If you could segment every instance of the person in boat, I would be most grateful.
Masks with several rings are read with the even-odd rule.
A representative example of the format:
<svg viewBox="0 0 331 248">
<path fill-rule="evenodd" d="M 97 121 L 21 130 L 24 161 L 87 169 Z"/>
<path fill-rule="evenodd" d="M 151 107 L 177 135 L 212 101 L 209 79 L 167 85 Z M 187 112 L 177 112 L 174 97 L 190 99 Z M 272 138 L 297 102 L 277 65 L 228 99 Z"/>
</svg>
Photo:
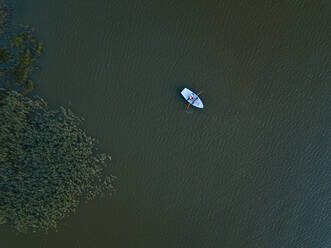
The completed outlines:
<svg viewBox="0 0 331 248">
<path fill-rule="evenodd" d="M 189 97 L 190 101 L 191 100 L 193 99 L 193 95 L 191 94 Z"/>
</svg>

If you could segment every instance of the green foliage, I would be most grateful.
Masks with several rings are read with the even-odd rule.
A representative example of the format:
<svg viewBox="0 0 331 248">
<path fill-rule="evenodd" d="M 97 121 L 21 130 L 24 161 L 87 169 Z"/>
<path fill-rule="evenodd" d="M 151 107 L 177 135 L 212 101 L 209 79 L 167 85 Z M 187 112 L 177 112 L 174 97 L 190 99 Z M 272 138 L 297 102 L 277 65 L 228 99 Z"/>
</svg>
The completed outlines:
<svg viewBox="0 0 331 248">
<path fill-rule="evenodd" d="M 39 69 L 38 64 L 38 58 L 42 55 L 43 46 L 41 42 L 37 42 L 33 37 L 33 29 L 25 25 L 22 32 L 14 36 L 11 40 L 11 44 L 10 48 L 5 48 L 7 47 L 0 48 L 0 74 L 5 81 L 10 82 L 14 82 L 16 86 L 22 87 L 24 95 L 33 89 L 33 82 L 29 78 L 33 72 Z"/>
<path fill-rule="evenodd" d="M 10 56 L 8 50 L 4 47 L 2 48 L 0 48 L 0 64 L 4 63 L 8 61 L 10 61 Z"/>
<path fill-rule="evenodd" d="M 83 120 L 76 116 L 69 110 L 62 108 L 58 110 L 50 110 L 44 100 L 38 97 L 30 98 L 14 91 L 10 91 L 0 88 L 0 224 L 6 223 L 21 232 L 42 230 L 46 231 L 57 227 L 58 223 L 76 209 L 82 200 L 90 200 L 99 195 L 111 194 L 113 189 L 112 184 L 114 178 L 103 174 L 104 169 L 110 159 L 109 155 L 97 153 L 95 146 L 95 140 L 87 135 L 85 131 L 77 126 Z"/>
<path fill-rule="evenodd" d="M 5 36 L 9 36 L 9 40 L 6 38 L 8 44 L 6 46 L 0 47 L 0 76 L 3 86 L 9 88 L 17 87 L 25 94 L 29 93 L 34 88 L 34 84 L 30 78 L 33 72 L 39 69 L 38 60 L 43 51 L 43 43 L 34 39 L 34 30 L 28 26 L 21 26 L 19 34 L 8 34 L 4 31 L 8 17 L 8 9 L 3 0 L 0 0 L 0 32 L 1 38 L 5 33 Z"/>
<path fill-rule="evenodd" d="M 4 33 L 4 27 L 6 24 L 8 19 L 9 13 L 8 8 L 4 1 L 2 0 L 0 0 L 0 34 Z"/>
</svg>

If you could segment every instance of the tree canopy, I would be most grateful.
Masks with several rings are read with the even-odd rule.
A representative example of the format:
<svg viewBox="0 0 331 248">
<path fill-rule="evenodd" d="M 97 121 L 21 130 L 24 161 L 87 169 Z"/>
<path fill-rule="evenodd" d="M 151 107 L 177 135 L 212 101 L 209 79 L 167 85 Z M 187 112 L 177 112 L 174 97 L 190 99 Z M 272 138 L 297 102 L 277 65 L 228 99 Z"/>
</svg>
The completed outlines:
<svg viewBox="0 0 331 248">
<path fill-rule="evenodd" d="M 63 108 L 56 110 L 50 110 L 45 101 L 39 97 L 30 98 L 14 91 L 0 89 L 0 224 L 7 223 L 19 231 L 33 231 L 42 230 L 46 231 L 52 228 L 56 228 L 59 222 L 75 210 L 83 199 L 90 200 L 96 196 L 112 192 L 112 176 L 107 176 L 102 172 L 110 159 L 109 155 L 97 152 L 94 139 L 78 126 L 82 120 L 70 111 Z"/>
<path fill-rule="evenodd" d="M 10 24 L 8 20 L 10 15 L 9 8 L 4 0 L 0 0 L 0 79 L 1 77 L 0 86 L 8 88 L 17 88 L 25 94 L 30 92 L 35 88 L 34 82 L 30 79 L 33 72 L 39 69 L 38 59 L 42 55 L 43 49 L 43 43 L 34 38 L 34 29 L 27 25 L 22 25 L 18 28 L 15 26 Z"/>
</svg>

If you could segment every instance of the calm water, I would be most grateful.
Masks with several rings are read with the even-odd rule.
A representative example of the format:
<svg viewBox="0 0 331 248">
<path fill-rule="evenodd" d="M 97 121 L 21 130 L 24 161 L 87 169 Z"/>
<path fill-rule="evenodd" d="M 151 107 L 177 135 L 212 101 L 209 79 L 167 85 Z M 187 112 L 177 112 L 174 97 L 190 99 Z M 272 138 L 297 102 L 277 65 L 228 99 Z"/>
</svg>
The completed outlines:
<svg viewBox="0 0 331 248">
<path fill-rule="evenodd" d="M 45 41 L 45 53 L 42 59 L 42 71 L 34 75 L 39 84 L 37 93 L 45 97 L 53 107 L 61 105 L 69 107 L 87 119 L 84 125 L 91 135 L 98 138 L 100 149 L 111 152 L 113 160 L 110 171 L 119 178 L 117 192 L 112 199 L 97 200 L 81 207 L 77 213 L 63 222 L 58 231 L 43 235 L 17 235 L 3 226 L 0 233 L 1 247 L 57 247 L 168 248 L 255 247 L 324 248 L 331 247 L 330 217 L 327 213 L 330 196 L 330 123 L 329 102 L 330 78 L 330 3 L 326 1 L 264 1 L 223 1 L 97 0 L 48 1 L 42 0 L 14 0 L 16 22 L 36 26 L 38 38 Z M 202 98 L 206 106 L 204 111 L 193 109 L 185 112 L 186 106 L 179 93 L 184 86 L 203 93 Z"/>
</svg>

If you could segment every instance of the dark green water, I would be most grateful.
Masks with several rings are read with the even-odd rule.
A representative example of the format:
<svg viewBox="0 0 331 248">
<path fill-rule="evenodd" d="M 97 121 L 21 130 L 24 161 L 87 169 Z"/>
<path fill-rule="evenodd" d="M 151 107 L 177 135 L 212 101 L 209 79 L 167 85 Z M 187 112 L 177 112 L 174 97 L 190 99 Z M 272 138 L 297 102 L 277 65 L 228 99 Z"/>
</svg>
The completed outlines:
<svg viewBox="0 0 331 248">
<path fill-rule="evenodd" d="M 99 0 L 95 1 L 82 0 L 32 1 L 15 0 L 13 4 L 17 22 L 31 25 L 36 28 L 38 38 L 45 41 L 45 53 L 42 59 L 42 71 L 34 76 L 39 85 L 37 93 L 43 96 L 53 107 L 61 105 L 69 107 L 87 119 L 84 125 L 91 135 L 99 139 L 100 149 L 111 152 L 113 162 L 110 171 L 118 177 L 117 192 L 112 199 L 97 200 L 81 207 L 77 213 L 63 222 L 58 231 L 47 234 L 18 235 L 2 226 L 0 230 L 1 248 L 22 247 L 111 247 L 115 248 L 140 247 L 238 248 L 245 247 L 327 248 L 331 246 L 329 201 L 330 197 L 330 83 L 330 3 L 326 1 L 271 1 L 267 0 L 245 1 L 224 0 L 220 1 Z M 202 112 L 192 108 L 187 114 L 185 103 L 178 93 L 184 87 L 203 91 L 202 98 L 206 106 Z"/>
</svg>

